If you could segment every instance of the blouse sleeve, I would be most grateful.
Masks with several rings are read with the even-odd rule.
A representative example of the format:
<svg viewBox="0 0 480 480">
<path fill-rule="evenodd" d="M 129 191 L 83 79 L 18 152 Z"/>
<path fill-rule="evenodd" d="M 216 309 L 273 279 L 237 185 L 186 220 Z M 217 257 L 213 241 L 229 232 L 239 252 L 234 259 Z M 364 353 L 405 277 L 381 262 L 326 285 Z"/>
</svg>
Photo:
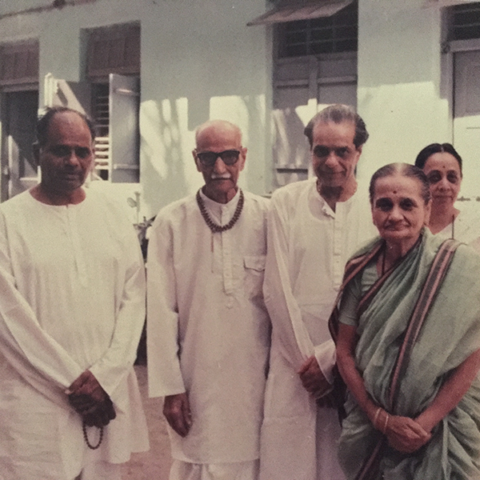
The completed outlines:
<svg viewBox="0 0 480 480">
<path fill-rule="evenodd" d="M 346 325 L 358 327 L 357 314 L 357 307 L 364 294 L 371 288 L 378 278 L 375 261 L 367 265 L 361 274 L 357 275 L 346 287 L 340 303 L 340 311 L 339 322 Z"/>
<path fill-rule="evenodd" d="M 357 327 L 357 317 L 356 312 L 361 296 L 361 283 L 360 276 L 356 276 L 346 287 L 341 300 L 339 312 L 340 310 L 339 322 L 342 324 Z"/>
</svg>

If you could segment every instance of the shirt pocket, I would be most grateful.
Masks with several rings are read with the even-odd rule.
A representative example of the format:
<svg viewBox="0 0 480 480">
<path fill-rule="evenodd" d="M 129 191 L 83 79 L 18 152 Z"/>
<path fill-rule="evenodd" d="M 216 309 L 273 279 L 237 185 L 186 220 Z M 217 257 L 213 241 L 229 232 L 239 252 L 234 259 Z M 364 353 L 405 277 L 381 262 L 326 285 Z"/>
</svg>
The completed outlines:
<svg viewBox="0 0 480 480">
<path fill-rule="evenodd" d="M 249 299 L 263 299 L 263 285 L 266 257 L 265 255 L 259 255 L 255 256 L 244 256 L 244 286 L 246 297 Z"/>
</svg>

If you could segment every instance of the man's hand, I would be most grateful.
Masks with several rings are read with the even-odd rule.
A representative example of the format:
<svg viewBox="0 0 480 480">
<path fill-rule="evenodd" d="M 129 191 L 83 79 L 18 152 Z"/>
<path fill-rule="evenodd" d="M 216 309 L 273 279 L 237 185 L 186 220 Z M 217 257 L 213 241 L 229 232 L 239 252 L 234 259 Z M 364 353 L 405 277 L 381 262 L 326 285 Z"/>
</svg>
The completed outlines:
<svg viewBox="0 0 480 480">
<path fill-rule="evenodd" d="M 297 373 L 299 374 L 302 384 L 307 391 L 315 398 L 320 398 L 331 390 L 332 386 L 327 380 L 321 371 L 315 356 L 312 356 L 306 360 Z"/>
<path fill-rule="evenodd" d="M 77 397 L 81 396 L 85 396 L 84 400 L 88 397 L 90 397 L 92 401 L 99 403 L 104 401 L 108 396 L 107 394 L 93 374 L 88 370 L 86 370 L 71 384 L 67 391 L 66 390 L 67 395 L 73 395 Z"/>
<path fill-rule="evenodd" d="M 188 433 L 191 427 L 192 423 L 191 413 L 187 393 L 182 393 L 180 394 L 166 396 L 164 402 L 163 413 L 172 429 L 181 436 L 185 437 Z"/>
<path fill-rule="evenodd" d="M 116 413 L 113 404 L 109 398 L 105 399 L 107 400 L 91 411 L 83 415 L 83 419 L 87 426 L 95 426 L 100 428 L 109 424 L 111 420 L 116 419 Z"/>
<path fill-rule="evenodd" d="M 94 425 L 98 427 L 108 425 L 109 422 L 116 417 L 115 411 L 112 403 L 107 393 L 101 386 L 93 374 L 89 370 L 85 370 L 70 386 L 65 393 L 69 396 L 69 401 L 72 406 L 83 418 L 88 426 Z"/>
</svg>

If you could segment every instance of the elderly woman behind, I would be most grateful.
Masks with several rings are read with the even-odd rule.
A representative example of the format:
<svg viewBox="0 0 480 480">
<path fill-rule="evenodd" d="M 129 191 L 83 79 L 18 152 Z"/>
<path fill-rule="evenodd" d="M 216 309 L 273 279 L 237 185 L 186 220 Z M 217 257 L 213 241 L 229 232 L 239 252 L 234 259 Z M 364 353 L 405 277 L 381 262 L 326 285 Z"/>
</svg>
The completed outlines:
<svg viewBox="0 0 480 480">
<path fill-rule="evenodd" d="M 480 221 L 477 209 L 479 208 L 476 202 L 464 202 L 460 211 L 457 207 L 456 202 L 461 186 L 463 177 L 462 170 L 462 158 L 450 143 L 435 143 L 428 145 L 419 152 L 415 161 L 415 165 L 423 170 L 429 182 L 431 198 L 431 213 L 429 223 L 429 228 L 433 234 L 438 234 L 445 238 L 455 238 L 462 242 L 470 244 L 480 252 Z"/>
<path fill-rule="evenodd" d="M 480 384 L 476 376 L 480 366 L 480 257 L 468 247 L 433 235 L 425 228 L 430 212 L 430 194 L 427 178 L 419 168 L 405 164 L 392 164 L 381 168 L 371 177 L 370 192 L 373 221 L 381 237 L 362 250 L 347 264 L 340 307 L 332 316 L 332 329 L 337 335 L 337 361 L 340 372 L 350 391 L 339 449 L 340 460 L 348 479 L 436 480 L 480 478 Z"/>
</svg>

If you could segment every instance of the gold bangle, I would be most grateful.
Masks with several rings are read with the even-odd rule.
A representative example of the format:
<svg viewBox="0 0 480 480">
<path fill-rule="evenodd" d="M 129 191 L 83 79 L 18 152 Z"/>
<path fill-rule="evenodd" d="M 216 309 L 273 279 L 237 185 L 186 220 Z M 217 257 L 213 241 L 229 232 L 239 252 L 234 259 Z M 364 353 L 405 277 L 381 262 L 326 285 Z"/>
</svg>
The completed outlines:
<svg viewBox="0 0 480 480">
<path fill-rule="evenodd" d="M 387 428 L 389 419 L 389 415 L 387 412 L 386 415 L 384 426 L 383 434 L 386 434 L 387 432 Z"/>
</svg>

